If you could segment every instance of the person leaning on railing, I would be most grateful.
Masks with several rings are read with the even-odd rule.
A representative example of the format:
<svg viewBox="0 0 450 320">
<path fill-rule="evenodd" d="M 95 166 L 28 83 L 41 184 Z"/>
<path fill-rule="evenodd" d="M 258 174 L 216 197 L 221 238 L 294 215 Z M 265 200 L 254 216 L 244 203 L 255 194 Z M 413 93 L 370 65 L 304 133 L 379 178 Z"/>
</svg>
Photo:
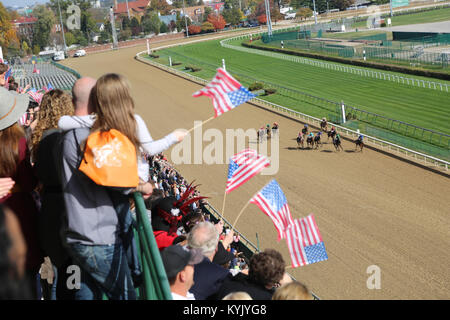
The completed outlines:
<svg viewBox="0 0 450 320">
<path fill-rule="evenodd" d="M 146 193 L 152 193 L 152 188 L 149 182 L 142 183 L 135 189 L 127 188 L 110 188 L 98 185 L 81 172 L 78 167 L 83 157 L 83 153 L 80 144 L 93 132 L 115 129 L 125 135 L 138 150 L 140 146 L 133 109 L 134 104 L 130 102 L 129 88 L 124 79 L 118 75 L 108 74 L 98 79 L 90 94 L 89 104 L 98 116 L 90 129 L 86 127 L 75 129 L 66 133 L 63 140 L 62 165 L 62 180 L 67 220 L 64 236 L 67 243 L 69 253 L 75 263 L 81 270 L 81 279 L 80 288 L 75 295 L 75 299 L 81 300 L 88 299 L 101 299 L 104 293 L 111 299 L 136 299 L 136 294 L 123 242 L 121 237 L 124 226 L 124 222 L 119 213 L 129 211 L 129 200 L 126 196 L 135 191 Z M 116 197 L 110 196 L 114 190 Z M 115 275 L 113 278 L 107 275 Z"/>
</svg>

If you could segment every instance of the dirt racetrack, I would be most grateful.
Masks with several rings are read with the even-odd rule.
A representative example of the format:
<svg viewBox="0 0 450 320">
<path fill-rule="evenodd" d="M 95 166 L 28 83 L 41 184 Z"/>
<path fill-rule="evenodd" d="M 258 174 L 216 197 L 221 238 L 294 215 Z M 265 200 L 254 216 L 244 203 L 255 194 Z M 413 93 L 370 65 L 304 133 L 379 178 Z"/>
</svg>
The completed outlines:
<svg viewBox="0 0 450 320">
<path fill-rule="evenodd" d="M 294 219 L 314 213 L 328 253 L 329 260 L 304 267 L 288 270 L 294 277 L 308 286 L 322 299 L 450 299 L 450 182 L 448 174 L 440 174 L 370 149 L 354 153 L 354 144 L 343 140 L 344 152 L 332 152 L 333 144 L 324 144 L 320 150 L 295 150 L 295 138 L 302 124 L 248 104 L 245 104 L 204 125 L 203 130 L 215 128 L 223 132 L 228 128 L 255 128 L 276 121 L 280 124 L 280 166 L 276 176 L 259 176 L 229 194 L 226 202 L 225 217 L 232 222 L 246 202 L 269 181 L 274 178 L 278 181 L 286 196 Z M 64 60 L 64 64 L 76 70 L 84 76 L 98 77 L 107 72 L 116 72 L 127 76 L 131 83 L 138 113 L 144 118 L 154 139 L 160 138 L 177 128 L 192 128 L 194 120 L 205 120 L 214 114 L 210 99 L 190 97 L 200 86 L 135 60 L 134 55 L 146 47 L 135 47 L 118 51 L 94 54 L 81 58 Z M 251 203 L 236 225 L 237 229 L 256 244 L 256 232 L 260 239 L 260 249 L 274 248 L 282 252 L 287 266 L 291 264 L 286 242 L 276 242 L 276 232 L 270 219 Z M 221 210 L 227 170 L 227 164 L 182 164 L 176 166 L 185 177 L 200 184 L 201 194 L 211 196 L 210 201 L 216 209 Z M 369 290 L 367 267 L 377 265 L 381 271 L 381 288 Z M 170 159 L 172 149 L 165 152 Z M 250 148 L 257 146 L 250 140 Z"/>
</svg>

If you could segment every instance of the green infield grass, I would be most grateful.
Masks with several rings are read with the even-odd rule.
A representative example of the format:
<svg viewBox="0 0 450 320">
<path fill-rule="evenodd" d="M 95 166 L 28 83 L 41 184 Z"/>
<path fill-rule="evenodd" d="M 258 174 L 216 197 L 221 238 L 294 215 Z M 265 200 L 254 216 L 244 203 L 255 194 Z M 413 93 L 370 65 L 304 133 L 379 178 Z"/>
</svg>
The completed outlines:
<svg viewBox="0 0 450 320">
<path fill-rule="evenodd" d="M 394 11 L 394 16 L 391 18 L 392 26 L 397 26 L 413 24 L 431 23 L 436 22 L 446 21 L 450 20 L 450 8 L 441 8 L 428 11 L 414 13 L 399 15 L 396 16 Z M 354 24 L 352 28 L 367 28 L 367 23 L 365 19 L 364 21 L 360 21 Z M 387 18 L 390 14 L 383 14 L 382 16 Z"/>
</svg>

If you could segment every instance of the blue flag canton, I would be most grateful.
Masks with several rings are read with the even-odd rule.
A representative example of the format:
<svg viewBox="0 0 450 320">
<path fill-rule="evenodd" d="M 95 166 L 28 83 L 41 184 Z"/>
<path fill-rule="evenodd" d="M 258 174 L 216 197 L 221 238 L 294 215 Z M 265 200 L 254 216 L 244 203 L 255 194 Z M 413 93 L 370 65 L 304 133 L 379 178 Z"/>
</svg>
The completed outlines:
<svg viewBox="0 0 450 320">
<path fill-rule="evenodd" d="M 272 208 L 274 208 L 275 212 L 279 212 L 281 209 L 287 202 L 286 198 L 284 194 L 276 180 L 273 180 L 261 190 L 262 195 L 266 198 Z"/>
<path fill-rule="evenodd" d="M 228 170 L 228 179 L 230 179 L 233 175 L 235 171 L 239 168 L 238 164 L 232 160 L 230 160 L 230 162 Z"/>
<path fill-rule="evenodd" d="M 325 243 L 321 242 L 317 244 L 304 247 L 305 252 L 307 261 L 310 264 L 326 260 L 328 259 L 324 244 Z"/>
<path fill-rule="evenodd" d="M 252 93 L 246 88 L 242 86 L 239 88 L 240 89 L 235 91 L 229 92 L 227 94 L 231 102 L 235 107 L 255 97 L 256 97 L 256 95 Z"/>
</svg>

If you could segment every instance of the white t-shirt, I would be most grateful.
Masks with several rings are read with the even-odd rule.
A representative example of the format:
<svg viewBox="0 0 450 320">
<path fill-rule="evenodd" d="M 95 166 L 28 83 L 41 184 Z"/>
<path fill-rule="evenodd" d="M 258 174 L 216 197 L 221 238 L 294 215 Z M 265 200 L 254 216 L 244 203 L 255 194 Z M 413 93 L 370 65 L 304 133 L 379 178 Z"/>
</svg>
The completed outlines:
<svg viewBox="0 0 450 320">
<path fill-rule="evenodd" d="M 138 138 L 144 151 L 150 155 L 158 154 L 167 149 L 172 145 L 178 142 L 176 136 L 172 133 L 159 140 L 153 140 L 144 121 L 139 115 L 135 114 L 134 116 L 137 124 L 137 132 Z M 64 131 L 85 127 L 92 127 L 95 121 L 96 117 L 95 115 L 88 115 L 84 116 L 62 116 L 58 122 L 58 127 Z M 142 180 L 147 182 L 149 179 L 149 166 L 143 157 L 138 157 L 138 175 Z"/>
<path fill-rule="evenodd" d="M 184 296 L 177 294 L 176 293 L 172 292 L 172 296 L 173 300 L 195 300 L 195 298 L 193 294 L 189 292 L 188 292 L 186 296 Z"/>
</svg>

